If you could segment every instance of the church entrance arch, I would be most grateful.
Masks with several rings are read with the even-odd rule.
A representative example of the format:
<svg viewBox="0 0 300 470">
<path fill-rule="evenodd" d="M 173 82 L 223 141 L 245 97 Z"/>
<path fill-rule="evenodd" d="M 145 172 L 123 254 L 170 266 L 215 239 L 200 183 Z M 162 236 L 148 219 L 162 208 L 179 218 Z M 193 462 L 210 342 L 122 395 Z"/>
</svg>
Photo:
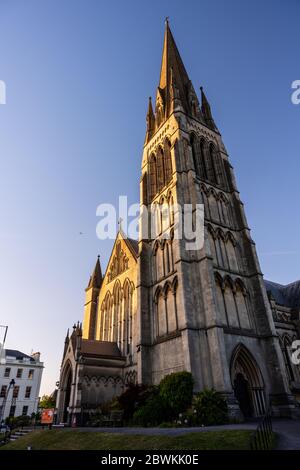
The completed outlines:
<svg viewBox="0 0 300 470">
<path fill-rule="evenodd" d="M 263 378 L 260 370 L 254 358 L 247 348 L 240 343 L 235 349 L 232 355 L 231 366 L 231 379 L 236 399 L 238 400 L 240 408 L 245 418 L 257 417 L 263 415 L 266 409 L 265 400 L 265 388 Z"/>
<path fill-rule="evenodd" d="M 68 408 L 70 404 L 71 393 L 72 379 L 72 370 L 70 364 L 67 364 L 64 375 L 63 383 L 62 385 L 62 389 L 64 394 L 63 407 L 63 423 L 67 423 L 69 419 L 69 413 Z"/>
</svg>

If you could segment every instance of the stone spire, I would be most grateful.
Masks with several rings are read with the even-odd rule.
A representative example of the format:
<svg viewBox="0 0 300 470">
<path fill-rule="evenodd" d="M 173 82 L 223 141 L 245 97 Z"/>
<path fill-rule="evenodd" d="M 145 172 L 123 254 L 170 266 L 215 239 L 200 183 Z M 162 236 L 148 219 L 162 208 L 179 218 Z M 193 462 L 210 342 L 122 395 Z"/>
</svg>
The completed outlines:
<svg viewBox="0 0 300 470">
<path fill-rule="evenodd" d="M 100 288 L 102 283 L 102 273 L 100 263 L 100 256 L 98 255 L 97 261 L 93 272 L 89 280 L 89 282 L 87 288 L 88 289 L 93 287 L 94 288 Z"/>
<path fill-rule="evenodd" d="M 168 117 L 171 109 L 172 89 L 172 81 L 175 83 L 178 91 L 178 97 L 181 101 L 186 112 L 188 112 L 187 92 L 190 80 L 187 73 L 181 58 L 171 31 L 169 25 L 168 19 L 166 19 L 165 32 L 161 68 L 160 74 L 159 89 L 164 98 L 165 113 L 165 117 Z"/>
<path fill-rule="evenodd" d="M 146 118 L 147 126 L 146 137 L 145 139 L 146 143 L 150 140 L 154 132 L 155 128 L 155 116 L 153 110 L 151 98 L 150 96 L 149 99 L 148 110 Z"/>
<path fill-rule="evenodd" d="M 201 93 L 201 109 L 203 117 L 207 126 L 214 130 L 218 130 L 212 116 L 210 105 L 207 99 L 202 86 L 200 87 Z"/>
</svg>

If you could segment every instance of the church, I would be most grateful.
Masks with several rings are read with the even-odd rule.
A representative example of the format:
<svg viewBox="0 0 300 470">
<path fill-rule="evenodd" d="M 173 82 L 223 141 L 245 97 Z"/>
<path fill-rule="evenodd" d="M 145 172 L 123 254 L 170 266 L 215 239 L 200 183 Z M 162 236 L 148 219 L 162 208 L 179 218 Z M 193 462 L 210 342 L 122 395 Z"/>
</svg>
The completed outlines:
<svg viewBox="0 0 300 470">
<path fill-rule="evenodd" d="M 123 392 L 130 383 L 157 384 L 168 374 L 179 371 L 190 371 L 193 375 L 195 393 L 204 389 L 214 388 L 226 398 L 230 415 L 239 419 L 261 416 L 269 408 L 274 416 L 294 416 L 299 413 L 300 391 L 300 368 L 291 359 L 293 341 L 300 338 L 300 280 L 286 286 L 264 280 L 257 254 L 235 179 L 234 172 L 219 130 L 213 118 L 209 102 L 202 87 L 200 103 L 183 63 L 169 26 L 166 20 L 160 76 L 154 107 L 150 97 L 146 119 L 147 125 L 142 157 L 140 187 L 140 206 L 155 212 L 155 232 L 150 238 L 140 235 L 138 240 L 128 238 L 120 227 L 105 273 L 98 258 L 87 286 L 83 323 L 77 323 L 65 339 L 56 406 L 56 422 L 84 424 L 89 413 Z M 176 221 L 172 207 L 204 205 L 204 244 L 200 249 L 186 250 L 186 239 L 174 237 Z"/>
</svg>

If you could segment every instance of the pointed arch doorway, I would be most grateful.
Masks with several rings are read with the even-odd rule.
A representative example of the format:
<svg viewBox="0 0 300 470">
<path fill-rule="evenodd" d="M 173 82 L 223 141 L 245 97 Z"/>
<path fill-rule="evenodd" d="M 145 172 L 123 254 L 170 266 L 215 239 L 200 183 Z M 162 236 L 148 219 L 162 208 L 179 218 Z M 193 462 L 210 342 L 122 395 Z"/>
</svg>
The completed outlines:
<svg viewBox="0 0 300 470">
<path fill-rule="evenodd" d="M 62 403 L 61 401 L 62 407 L 62 411 L 61 418 L 62 422 L 67 423 L 69 422 L 69 409 L 71 396 L 72 380 L 72 368 L 70 362 L 68 362 L 65 368 L 63 375 L 63 377 L 61 389 L 62 397 L 61 395 Z"/>
<path fill-rule="evenodd" d="M 236 399 L 238 400 L 240 408 L 245 418 L 251 418 L 260 416 L 264 414 L 266 409 L 265 388 L 263 378 L 260 369 L 252 355 L 244 345 L 239 344 L 235 349 L 232 355 L 231 366 L 231 379 Z"/>
</svg>

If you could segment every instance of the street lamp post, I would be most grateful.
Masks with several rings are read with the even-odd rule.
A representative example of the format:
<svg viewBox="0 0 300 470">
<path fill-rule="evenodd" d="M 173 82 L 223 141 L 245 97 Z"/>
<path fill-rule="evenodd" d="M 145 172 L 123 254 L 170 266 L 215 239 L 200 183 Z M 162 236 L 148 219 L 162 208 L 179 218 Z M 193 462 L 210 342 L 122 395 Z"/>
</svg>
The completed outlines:
<svg viewBox="0 0 300 470">
<path fill-rule="evenodd" d="M 2 424 L 4 411 L 5 411 L 6 404 L 8 397 L 10 389 L 14 387 L 15 383 L 15 381 L 16 380 L 12 379 L 9 384 L 8 389 L 3 400 L 1 411 L 0 420 L 0 424 Z"/>
</svg>

